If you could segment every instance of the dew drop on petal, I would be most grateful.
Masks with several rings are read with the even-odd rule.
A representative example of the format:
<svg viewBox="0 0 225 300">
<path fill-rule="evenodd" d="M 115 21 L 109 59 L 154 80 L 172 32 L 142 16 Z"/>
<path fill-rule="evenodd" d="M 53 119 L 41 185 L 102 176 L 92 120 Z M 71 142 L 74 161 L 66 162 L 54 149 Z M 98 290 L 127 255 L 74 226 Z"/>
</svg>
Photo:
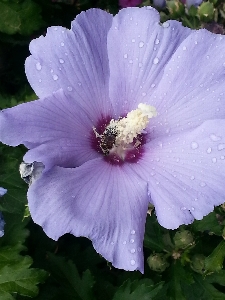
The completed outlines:
<svg viewBox="0 0 225 300">
<path fill-rule="evenodd" d="M 129 251 L 132 253 L 132 254 L 136 252 L 136 250 L 134 248 Z"/>
<path fill-rule="evenodd" d="M 186 210 L 186 207 L 181 207 L 181 210 L 184 211 Z"/>
<path fill-rule="evenodd" d="M 59 59 L 59 61 L 62 65 L 64 62 L 64 60 L 63 59 Z"/>
<path fill-rule="evenodd" d="M 53 76 L 53 80 L 56 80 L 54 81 L 58 80 L 58 77 L 55 73 Z"/>
<path fill-rule="evenodd" d="M 135 234 L 135 230 L 132 230 L 131 233 L 133 236 Z"/>
<path fill-rule="evenodd" d="M 225 149 L 225 144 L 219 144 L 217 147 L 217 148 L 220 152 L 221 150 Z"/>
<path fill-rule="evenodd" d="M 137 251 L 138 249 L 138 252 L 141 252 L 141 247 L 138 247 Z"/>
<path fill-rule="evenodd" d="M 154 58 L 153 62 L 154 64 L 158 64 L 159 60 L 157 57 L 155 58 Z"/>
<path fill-rule="evenodd" d="M 167 28 L 171 25 L 170 24 L 169 22 L 164 22 L 162 25 L 162 27 Z"/>
<path fill-rule="evenodd" d="M 142 48 L 144 46 L 144 42 L 140 41 L 142 42 L 139 42 L 139 48 Z"/>
<path fill-rule="evenodd" d="M 223 160 L 225 159 L 225 156 L 222 156 L 220 157 L 222 161 Z"/>
<path fill-rule="evenodd" d="M 187 49 L 186 46 L 183 46 L 182 50 L 183 49 L 185 51 Z"/>
<path fill-rule="evenodd" d="M 217 162 L 217 158 L 213 157 L 215 158 L 212 158 L 212 162 L 215 163 Z"/>
<path fill-rule="evenodd" d="M 154 82 L 151 86 L 153 89 L 155 86 Z"/>
<path fill-rule="evenodd" d="M 193 180 L 196 178 L 193 176 L 191 176 L 190 179 Z"/>
<path fill-rule="evenodd" d="M 61 44 L 61 46 L 64 46 L 65 45 L 62 41 Z"/>
<path fill-rule="evenodd" d="M 210 137 L 211 140 L 215 142 L 221 140 L 221 137 L 214 135 L 216 134 L 211 134 Z"/>
<path fill-rule="evenodd" d="M 38 63 L 37 61 L 36 66 L 36 68 L 39 72 L 42 68 L 42 67 L 39 61 Z"/>
<path fill-rule="evenodd" d="M 135 41 L 135 39 L 132 39 L 132 43 L 136 42 Z"/>
<path fill-rule="evenodd" d="M 156 45 L 158 45 L 160 41 L 159 39 L 156 39 L 155 42 Z"/>
<path fill-rule="evenodd" d="M 70 86 L 67 87 L 68 91 L 72 92 L 70 91 L 72 91 L 72 87 Z"/>
<path fill-rule="evenodd" d="M 125 241 L 123 241 L 123 245 L 126 245 L 127 242 Z"/>
<path fill-rule="evenodd" d="M 212 149 L 213 148 L 209 147 L 206 152 L 209 154 L 212 152 Z"/>
<path fill-rule="evenodd" d="M 129 54 L 124 54 L 124 58 L 127 59 L 128 55 Z"/>
<path fill-rule="evenodd" d="M 136 261 L 135 263 L 135 260 L 131 260 L 130 262 L 132 266 L 135 265 Z"/>
<path fill-rule="evenodd" d="M 206 185 L 206 183 L 205 182 L 201 182 L 200 185 L 201 187 L 205 187 Z"/>
<path fill-rule="evenodd" d="M 134 239 L 132 239 L 131 238 L 130 243 L 134 243 Z"/>
<path fill-rule="evenodd" d="M 198 146 L 199 146 L 197 142 L 192 142 L 191 144 L 191 148 L 194 150 L 198 148 Z"/>
</svg>

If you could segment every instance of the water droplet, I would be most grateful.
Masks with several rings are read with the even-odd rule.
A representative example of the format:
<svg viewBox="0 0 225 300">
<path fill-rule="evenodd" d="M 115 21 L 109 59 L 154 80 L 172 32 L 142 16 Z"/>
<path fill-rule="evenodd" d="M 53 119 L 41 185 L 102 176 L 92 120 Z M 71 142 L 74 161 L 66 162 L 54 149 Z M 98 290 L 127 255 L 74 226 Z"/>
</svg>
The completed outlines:
<svg viewBox="0 0 225 300">
<path fill-rule="evenodd" d="M 129 54 L 124 54 L 124 58 L 127 59 L 128 55 Z"/>
<path fill-rule="evenodd" d="M 187 49 L 186 46 L 183 46 L 183 50 L 185 51 Z"/>
<path fill-rule="evenodd" d="M 142 96 L 146 96 L 146 93 L 144 92 L 143 91 Z"/>
<path fill-rule="evenodd" d="M 125 241 L 123 241 L 123 245 L 126 245 L 127 242 Z"/>
<path fill-rule="evenodd" d="M 193 180 L 195 179 L 195 176 L 191 176 L 190 179 Z"/>
<path fill-rule="evenodd" d="M 210 154 L 212 152 L 212 148 L 210 147 L 207 149 L 207 153 Z"/>
<path fill-rule="evenodd" d="M 142 48 L 144 46 L 144 42 L 140 41 L 142 42 L 139 42 L 139 48 Z"/>
<path fill-rule="evenodd" d="M 225 159 L 225 156 L 222 156 L 220 157 L 222 161 L 223 160 Z"/>
<path fill-rule="evenodd" d="M 196 209 L 193 207 L 191 207 L 191 210 L 194 211 Z"/>
<path fill-rule="evenodd" d="M 141 68 L 143 65 L 144 64 L 140 63 L 137 65 Z"/>
<path fill-rule="evenodd" d="M 217 148 L 220 152 L 221 150 L 225 149 L 225 144 L 219 144 L 217 147 Z"/>
<path fill-rule="evenodd" d="M 41 81 L 43 80 L 39 79 L 39 83 L 43 82 Z"/>
<path fill-rule="evenodd" d="M 181 210 L 184 211 L 186 210 L 186 207 L 181 207 Z"/>
<path fill-rule="evenodd" d="M 63 59 L 59 59 L 59 61 L 62 65 L 64 62 L 64 60 Z"/>
<path fill-rule="evenodd" d="M 162 27 L 167 28 L 171 25 L 170 24 L 167 20 L 167 22 L 164 22 L 162 25 Z"/>
<path fill-rule="evenodd" d="M 129 60 L 129 63 L 132 64 L 133 62 L 133 60 Z"/>
<path fill-rule="evenodd" d="M 215 163 L 217 162 L 217 158 L 213 157 L 215 158 L 212 158 L 212 162 Z"/>
<path fill-rule="evenodd" d="M 132 254 L 136 252 L 136 250 L 134 248 L 129 251 L 132 253 Z"/>
<path fill-rule="evenodd" d="M 36 68 L 39 72 L 42 68 L 42 67 L 39 61 L 38 63 L 37 61 L 36 66 Z"/>
<path fill-rule="evenodd" d="M 206 183 L 205 182 L 201 182 L 200 185 L 201 187 L 205 187 L 206 185 Z"/>
<path fill-rule="evenodd" d="M 198 43 L 196 40 L 195 42 L 196 46 Z"/>
<path fill-rule="evenodd" d="M 131 233 L 132 235 L 135 234 L 135 230 L 132 230 Z"/>
<path fill-rule="evenodd" d="M 53 80 L 56 80 L 54 81 L 58 80 L 58 77 L 55 73 L 53 76 Z"/>
<path fill-rule="evenodd" d="M 70 86 L 67 87 L 68 91 L 72 92 L 70 91 L 72 91 L 72 87 Z"/>
<path fill-rule="evenodd" d="M 132 266 L 135 265 L 136 261 L 135 263 L 135 260 L 131 260 L 130 262 Z"/>
<path fill-rule="evenodd" d="M 134 239 L 132 239 L 131 238 L 130 243 L 134 243 Z"/>
<path fill-rule="evenodd" d="M 141 252 L 141 247 L 138 247 L 137 251 L 138 249 L 138 252 Z"/>
<path fill-rule="evenodd" d="M 198 148 L 199 146 L 197 142 L 192 142 L 191 144 L 191 148 L 194 150 Z"/>
<path fill-rule="evenodd" d="M 54 72 L 52 68 L 50 71 L 52 74 Z"/>
<path fill-rule="evenodd" d="M 211 140 L 215 142 L 221 140 L 221 137 L 214 135 L 216 134 L 211 134 L 210 137 Z"/>
<path fill-rule="evenodd" d="M 154 82 L 151 86 L 153 89 L 155 86 Z"/>
<path fill-rule="evenodd" d="M 157 57 L 155 58 L 154 58 L 153 62 L 154 64 L 158 64 L 159 60 Z"/>
<path fill-rule="evenodd" d="M 136 42 L 135 41 L 135 39 L 132 39 L 132 43 Z"/>
<path fill-rule="evenodd" d="M 56 27 L 54 27 L 54 30 L 57 31 L 59 29 Z"/>
<path fill-rule="evenodd" d="M 65 52 L 65 56 L 68 56 L 68 54 L 69 53 Z"/>
<path fill-rule="evenodd" d="M 160 41 L 159 39 L 156 39 L 155 42 L 156 45 L 158 45 Z"/>
<path fill-rule="evenodd" d="M 64 46 L 65 45 L 64 42 L 61 42 L 61 46 Z"/>
<path fill-rule="evenodd" d="M 82 85 L 81 82 L 78 82 L 78 85 L 81 86 Z"/>
</svg>

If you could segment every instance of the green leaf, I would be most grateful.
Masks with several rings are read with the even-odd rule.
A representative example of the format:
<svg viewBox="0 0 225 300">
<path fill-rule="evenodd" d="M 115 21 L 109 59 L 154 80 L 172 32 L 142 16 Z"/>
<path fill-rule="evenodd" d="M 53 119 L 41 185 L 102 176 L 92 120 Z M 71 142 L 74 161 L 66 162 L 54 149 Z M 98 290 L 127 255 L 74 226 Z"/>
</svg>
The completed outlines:
<svg viewBox="0 0 225 300">
<path fill-rule="evenodd" d="M 91 300 L 95 299 L 93 293 L 94 279 L 89 270 L 87 270 L 80 276 L 77 269 L 75 265 L 72 261 L 67 261 L 62 257 L 56 256 L 49 253 L 48 258 L 50 264 L 50 268 L 53 277 L 57 280 L 58 284 L 60 283 L 60 295 L 65 295 L 67 300 L 79 299 L 80 300 Z"/>
<path fill-rule="evenodd" d="M 31 0 L 26 0 L 21 3 L 11 2 L 0 2 L 0 31 L 7 34 L 12 34 L 19 33 L 23 35 L 27 35 L 31 34 L 36 30 L 43 26 L 43 22 L 40 15 L 41 9 L 39 5 Z"/>
<path fill-rule="evenodd" d="M 169 280 L 168 294 L 171 298 L 168 299 L 186 300 L 183 287 L 185 283 L 189 285 L 193 283 L 193 279 L 191 273 L 190 273 L 181 265 L 180 261 L 176 261 L 176 262 L 172 264 L 169 270 L 170 270 L 169 276 L 170 282 Z"/>
<path fill-rule="evenodd" d="M 204 217 L 202 220 L 198 221 L 196 220 L 191 226 L 191 228 L 195 231 L 202 231 L 200 232 L 208 231 L 217 235 L 222 235 L 223 226 L 219 224 L 217 217 L 216 219 L 216 214 L 214 210 L 213 212 Z"/>
<path fill-rule="evenodd" d="M 220 271 L 223 267 L 223 263 L 225 256 L 225 242 L 223 239 L 221 242 L 214 250 L 205 260 L 205 269 L 209 272 L 216 272 Z"/>
<path fill-rule="evenodd" d="M 127 281 L 118 289 L 113 298 L 113 300 L 135 300 L 139 299 L 144 300 L 150 300 L 157 295 L 160 289 L 162 288 L 163 284 L 162 282 L 155 285 L 153 284 L 152 280 L 148 279 L 143 279 L 141 280 L 136 280 L 132 282 L 129 280 Z"/>
<path fill-rule="evenodd" d="M 26 257 L 21 257 L 20 261 L 12 265 L 7 265 L 1 268 L 0 269 L 0 298 L 4 300 L 3 296 L 6 297 L 7 295 L 10 300 L 9 295 L 13 293 L 17 293 L 23 295 L 31 297 L 35 297 L 38 293 L 38 289 L 37 284 L 44 281 L 47 275 L 47 274 L 44 270 L 32 269 L 30 267 L 32 260 L 30 257 L 24 256 Z"/>
</svg>

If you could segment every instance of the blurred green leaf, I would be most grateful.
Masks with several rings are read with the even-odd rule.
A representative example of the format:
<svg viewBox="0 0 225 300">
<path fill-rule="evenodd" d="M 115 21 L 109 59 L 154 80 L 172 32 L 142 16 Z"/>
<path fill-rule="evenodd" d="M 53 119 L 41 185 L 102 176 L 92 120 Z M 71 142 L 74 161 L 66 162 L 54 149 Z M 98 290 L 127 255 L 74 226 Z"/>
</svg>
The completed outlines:
<svg viewBox="0 0 225 300">
<path fill-rule="evenodd" d="M 50 269 L 52 273 L 52 275 L 59 284 L 60 282 L 60 288 L 59 292 L 61 297 L 66 297 L 66 300 L 72 300 L 76 299 L 83 300 L 91 300 L 95 299 L 93 292 L 94 280 L 93 276 L 89 270 L 87 270 L 80 276 L 77 269 L 75 265 L 72 261 L 67 261 L 62 257 L 57 256 L 50 253 L 48 253 L 48 260 L 50 265 Z"/>
<path fill-rule="evenodd" d="M 162 282 L 154 285 L 154 283 L 149 279 L 143 279 L 141 280 L 137 280 L 133 282 L 129 280 L 127 281 L 118 289 L 113 298 L 113 300 L 135 300 L 139 299 L 144 300 L 150 300 L 154 298 L 158 293 L 161 288 L 162 288 L 163 284 Z"/>
<path fill-rule="evenodd" d="M 31 0 L 26 0 L 20 3 L 12 2 L 13 1 L 8 2 L 0 1 L 0 31 L 7 34 L 12 34 L 19 33 L 23 35 L 27 35 L 31 34 L 36 30 L 40 28 L 44 24 L 40 14 L 41 10 L 40 6 L 36 3 Z"/>
</svg>

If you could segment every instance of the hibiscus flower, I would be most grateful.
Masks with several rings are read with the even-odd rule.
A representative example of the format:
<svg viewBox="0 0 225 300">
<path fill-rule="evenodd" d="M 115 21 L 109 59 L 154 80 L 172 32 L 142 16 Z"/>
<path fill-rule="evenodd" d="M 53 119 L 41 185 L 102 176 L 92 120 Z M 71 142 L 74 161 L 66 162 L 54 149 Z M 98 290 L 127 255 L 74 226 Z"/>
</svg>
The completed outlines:
<svg viewBox="0 0 225 300">
<path fill-rule="evenodd" d="M 78 15 L 72 23 L 72 30 L 59 27 L 50 27 L 46 35 L 32 41 L 30 45 L 31 56 L 26 59 L 26 74 L 31 85 L 40 99 L 2 111 L 0 115 L 0 141 L 12 146 L 23 144 L 30 150 L 24 156 L 25 163 L 41 162 L 45 167 L 39 179 L 33 179 L 28 191 L 29 208 L 34 222 L 41 226 L 49 237 L 55 240 L 66 233 L 90 238 L 96 251 L 118 268 L 144 271 L 143 242 L 148 205 L 153 203 L 159 224 L 172 230 L 183 224 L 190 224 L 195 219 L 201 219 L 225 200 L 225 96 L 225 50 L 225 38 L 220 35 L 215 35 L 205 30 L 194 31 L 184 27 L 177 20 L 160 24 L 158 12 L 150 7 L 122 9 L 115 17 L 99 9 L 91 9 Z M 29 164 L 29 171 L 35 166 Z"/>
</svg>

